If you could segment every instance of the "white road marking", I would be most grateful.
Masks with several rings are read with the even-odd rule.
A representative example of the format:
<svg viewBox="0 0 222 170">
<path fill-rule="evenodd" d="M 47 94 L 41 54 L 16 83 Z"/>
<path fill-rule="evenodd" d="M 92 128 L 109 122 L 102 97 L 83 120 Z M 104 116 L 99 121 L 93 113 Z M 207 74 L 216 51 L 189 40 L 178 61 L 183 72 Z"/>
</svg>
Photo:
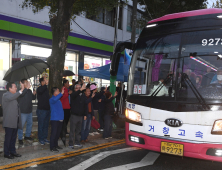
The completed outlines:
<svg viewBox="0 0 222 170">
<path fill-rule="evenodd" d="M 160 155 L 159 153 L 149 152 L 140 162 L 132 163 L 123 165 L 110 168 L 104 169 L 105 170 L 128 170 L 137 168 L 146 166 L 150 165 L 154 165 L 153 164 L 159 156 Z"/>
<path fill-rule="evenodd" d="M 107 157 L 111 155 L 120 153 L 127 152 L 140 149 L 141 148 L 131 147 L 129 148 L 127 148 L 115 150 L 102 152 L 98 154 L 83 162 L 69 169 L 70 170 L 84 170 L 88 168 L 98 162 Z"/>
</svg>

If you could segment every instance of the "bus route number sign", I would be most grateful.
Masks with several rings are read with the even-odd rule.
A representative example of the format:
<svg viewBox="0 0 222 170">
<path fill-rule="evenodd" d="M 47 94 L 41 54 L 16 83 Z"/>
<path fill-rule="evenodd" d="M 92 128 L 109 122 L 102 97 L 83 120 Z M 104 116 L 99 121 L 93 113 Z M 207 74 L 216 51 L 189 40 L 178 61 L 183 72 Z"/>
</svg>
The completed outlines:
<svg viewBox="0 0 222 170">
<path fill-rule="evenodd" d="M 220 38 L 212 38 L 208 39 L 202 39 L 202 46 L 211 46 L 218 45 L 222 45 L 222 40 L 221 42 L 222 39 Z"/>
</svg>

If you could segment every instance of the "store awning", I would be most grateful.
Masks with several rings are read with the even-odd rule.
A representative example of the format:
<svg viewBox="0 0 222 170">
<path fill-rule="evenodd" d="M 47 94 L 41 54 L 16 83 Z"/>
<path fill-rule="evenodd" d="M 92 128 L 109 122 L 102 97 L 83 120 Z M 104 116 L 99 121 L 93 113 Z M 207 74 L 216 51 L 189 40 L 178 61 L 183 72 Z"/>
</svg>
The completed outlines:
<svg viewBox="0 0 222 170">
<path fill-rule="evenodd" d="M 83 76 L 98 78 L 108 80 L 110 80 L 110 75 L 109 71 L 110 67 L 110 64 L 100 67 L 84 70 L 79 70 L 78 75 Z M 117 81 L 127 82 L 128 78 L 128 75 L 129 65 L 125 65 L 124 63 L 120 62 L 117 75 Z"/>
</svg>

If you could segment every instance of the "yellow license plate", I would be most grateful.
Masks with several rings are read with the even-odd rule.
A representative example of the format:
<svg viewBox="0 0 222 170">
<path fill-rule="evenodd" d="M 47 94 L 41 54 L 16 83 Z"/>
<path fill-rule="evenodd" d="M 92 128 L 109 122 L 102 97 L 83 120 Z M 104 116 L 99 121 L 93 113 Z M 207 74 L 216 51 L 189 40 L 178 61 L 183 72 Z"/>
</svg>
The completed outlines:
<svg viewBox="0 0 222 170">
<path fill-rule="evenodd" d="M 163 142 L 161 142 L 161 152 L 164 153 L 170 154 L 174 155 L 183 156 L 184 149 L 184 145 L 175 143 Z"/>
</svg>

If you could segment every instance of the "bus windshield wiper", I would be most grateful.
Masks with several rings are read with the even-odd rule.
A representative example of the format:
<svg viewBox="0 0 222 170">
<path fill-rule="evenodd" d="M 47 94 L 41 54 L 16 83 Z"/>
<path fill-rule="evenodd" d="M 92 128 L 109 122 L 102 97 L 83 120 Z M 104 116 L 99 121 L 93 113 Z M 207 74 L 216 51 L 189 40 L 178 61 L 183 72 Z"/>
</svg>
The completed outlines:
<svg viewBox="0 0 222 170">
<path fill-rule="evenodd" d="M 166 84 L 172 79 L 173 75 L 174 74 L 168 74 L 166 78 L 164 80 L 157 88 L 151 95 L 151 97 L 155 97 L 160 91 L 164 86 Z"/>
<path fill-rule="evenodd" d="M 183 78 L 189 86 L 198 100 L 199 102 L 202 106 L 204 110 L 210 110 L 210 107 L 209 106 L 204 99 L 197 89 L 193 84 L 186 73 L 182 73 L 182 76 Z"/>
</svg>

